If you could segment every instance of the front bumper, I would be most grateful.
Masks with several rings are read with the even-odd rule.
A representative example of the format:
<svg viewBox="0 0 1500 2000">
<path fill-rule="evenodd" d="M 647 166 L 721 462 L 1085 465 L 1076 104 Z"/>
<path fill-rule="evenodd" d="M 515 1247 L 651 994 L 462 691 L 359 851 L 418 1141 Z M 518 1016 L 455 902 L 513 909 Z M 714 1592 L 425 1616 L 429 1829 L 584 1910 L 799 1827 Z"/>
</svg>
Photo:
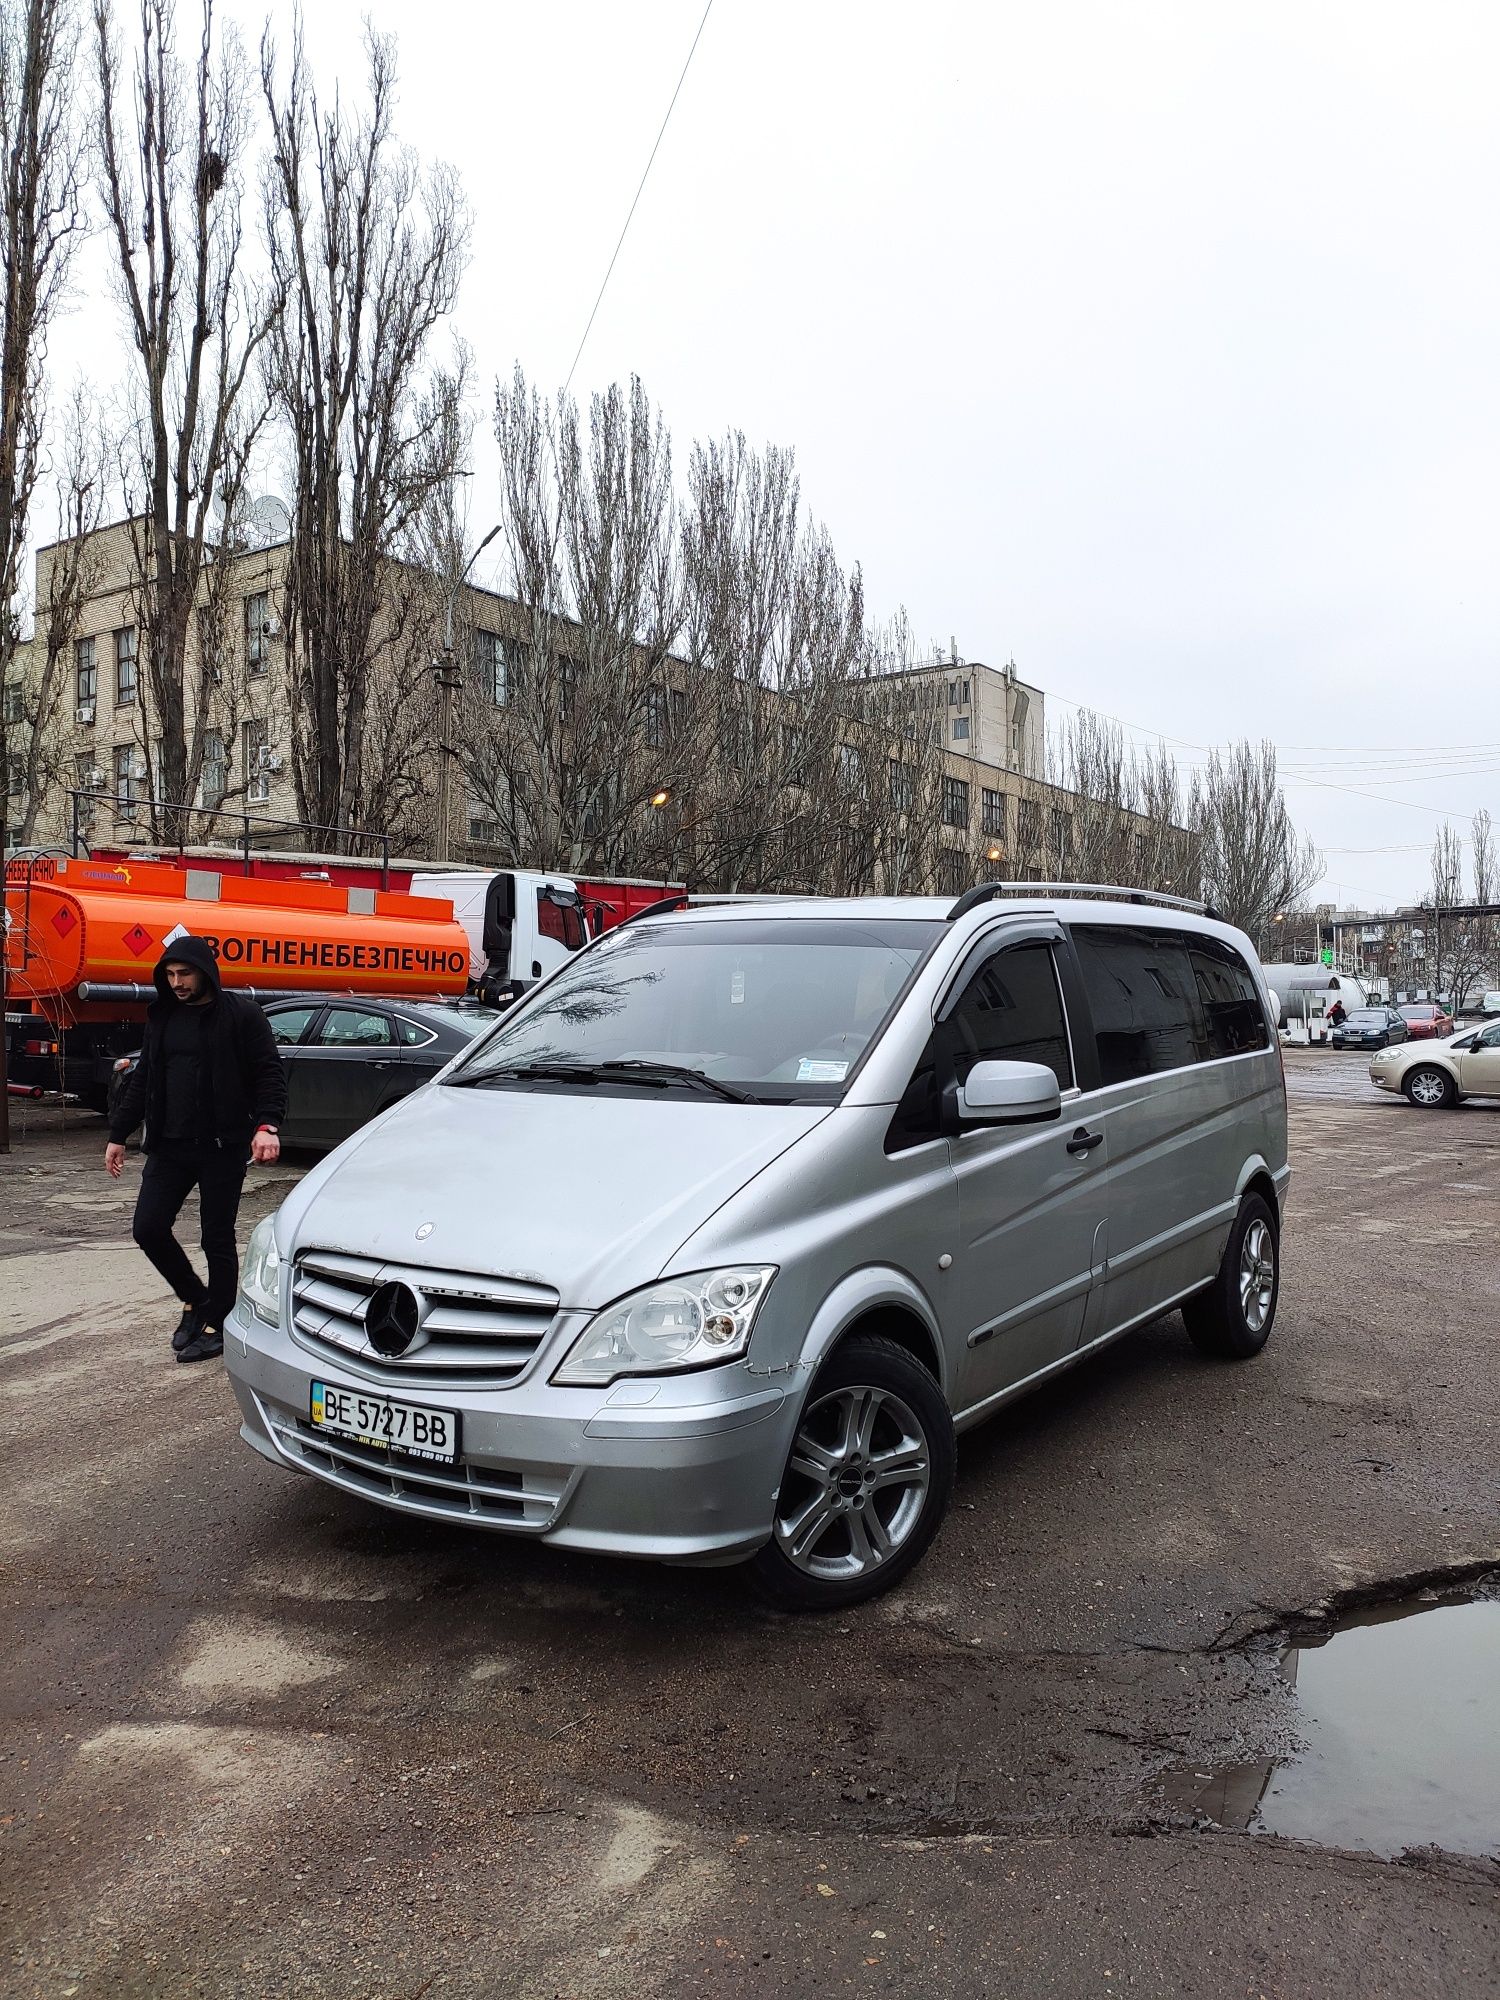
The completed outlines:
<svg viewBox="0 0 1500 2000">
<path fill-rule="evenodd" d="M 545 1381 L 546 1359 L 535 1373 L 503 1387 L 410 1384 L 343 1365 L 258 1320 L 240 1299 L 225 1325 L 225 1360 L 241 1413 L 241 1436 L 267 1459 L 394 1510 L 463 1525 L 528 1535 L 570 1548 L 678 1562 L 728 1561 L 751 1554 L 770 1536 L 774 1498 L 790 1446 L 796 1411 L 784 1386 L 735 1364 L 678 1377 L 638 1378 L 594 1389 L 560 1388 Z M 314 1380 L 460 1412 L 461 1458 L 451 1467 L 405 1459 L 313 1430 L 307 1418 Z"/>
</svg>

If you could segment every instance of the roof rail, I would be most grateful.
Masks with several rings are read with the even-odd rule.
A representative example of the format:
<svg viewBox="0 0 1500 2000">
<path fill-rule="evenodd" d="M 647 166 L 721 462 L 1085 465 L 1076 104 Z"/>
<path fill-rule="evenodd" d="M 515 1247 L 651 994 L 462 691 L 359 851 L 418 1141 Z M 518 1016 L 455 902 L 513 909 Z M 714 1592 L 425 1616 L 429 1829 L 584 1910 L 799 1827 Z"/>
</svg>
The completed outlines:
<svg viewBox="0 0 1500 2000">
<path fill-rule="evenodd" d="M 1205 903 L 1156 891 L 1115 884 L 998 881 L 978 884 L 959 897 L 948 913 L 947 921 L 952 921 L 985 903 L 1008 895 L 1119 898 L 1138 905 L 1148 904 L 1185 910 L 1212 918 L 1216 913 Z"/>
</svg>

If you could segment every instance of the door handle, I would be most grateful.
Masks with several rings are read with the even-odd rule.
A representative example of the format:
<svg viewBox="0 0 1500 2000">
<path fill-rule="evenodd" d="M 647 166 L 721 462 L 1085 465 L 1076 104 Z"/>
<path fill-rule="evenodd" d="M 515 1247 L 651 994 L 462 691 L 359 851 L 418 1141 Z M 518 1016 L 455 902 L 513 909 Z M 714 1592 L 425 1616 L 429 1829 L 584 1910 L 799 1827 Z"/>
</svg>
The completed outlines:
<svg viewBox="0 0 1500 2000">
<path fill-rule="evenodd" d="M 1104 1135 L 1100 1133 L 1089 1133 L 1086 1128 L 1080 1127 L 1074 1133 L 1067 1143 L 1067 1150 L 1070 1155 L 1085 1155 L 1104 1142 Z"/>
<path fill-rule="evenodd" d="M 374 1059 L 370 1066 L 373 1068 L 382 1070 L 393 1066 L 393 1059 Z"/>
</svg>

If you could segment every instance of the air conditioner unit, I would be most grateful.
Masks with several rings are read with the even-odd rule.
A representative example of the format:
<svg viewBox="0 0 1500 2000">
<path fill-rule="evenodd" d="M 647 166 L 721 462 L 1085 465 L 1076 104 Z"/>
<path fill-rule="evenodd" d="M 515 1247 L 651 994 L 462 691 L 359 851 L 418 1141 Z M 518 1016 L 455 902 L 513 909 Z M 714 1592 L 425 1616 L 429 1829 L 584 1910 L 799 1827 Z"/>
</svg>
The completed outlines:
<svg viewBox="0 0 1500 2000">
<path fill-rule="evenodd" d="M 83 785 L 85 789 L 94 790 L 102 789 L 106 782 L 106 774 L 102 768 L 96 766 L 88 769 L 83 778 Z"/>
<path fill-rule="evenodd" d="M 273 752 L 265 758 L 263 768 L 269 772 L 280 772 L 284 766 L 284 760 L 281 755 Z"/>
<path fill-rule="evenodd" d="M 262 771 L 279 770 L 282 765 L 282 759 L 269 745 L 263 744 L 257 747 L 255 768 Z"/>
<path fill-rule="evenodd" d="M 77 723 L 81 725 L 92 725 L 95 720 L 95 705 L 91 703 L 77 705 L 75 713 Z"/>
<path fill-rule="evenodd" d="M 269 640 L 278 638 L 280 634 L 280 622 L 274 615 L 266 618 L 262 621 L 260 629 L 262 637 Z"/>
</svg>

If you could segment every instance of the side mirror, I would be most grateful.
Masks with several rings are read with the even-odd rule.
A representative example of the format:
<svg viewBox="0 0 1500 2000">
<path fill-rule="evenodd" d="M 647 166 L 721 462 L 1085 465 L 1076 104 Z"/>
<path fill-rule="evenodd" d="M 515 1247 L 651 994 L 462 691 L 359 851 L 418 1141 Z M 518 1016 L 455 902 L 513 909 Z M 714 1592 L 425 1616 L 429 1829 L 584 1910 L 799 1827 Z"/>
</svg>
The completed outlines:
<svg viewBox="0 0 1500 2000">
<path fill-rule="evenodd" d="M 958 1092 L 958 1116 L 963 1125 L 993 1125 L 1044 1122 L 1061 1117 L 1061 1095 L 1057 1077 L 1049 1067 L 1035 1063 L 1000 1060 L 987 1060 L 976 1063 Z"/>
</svg>

